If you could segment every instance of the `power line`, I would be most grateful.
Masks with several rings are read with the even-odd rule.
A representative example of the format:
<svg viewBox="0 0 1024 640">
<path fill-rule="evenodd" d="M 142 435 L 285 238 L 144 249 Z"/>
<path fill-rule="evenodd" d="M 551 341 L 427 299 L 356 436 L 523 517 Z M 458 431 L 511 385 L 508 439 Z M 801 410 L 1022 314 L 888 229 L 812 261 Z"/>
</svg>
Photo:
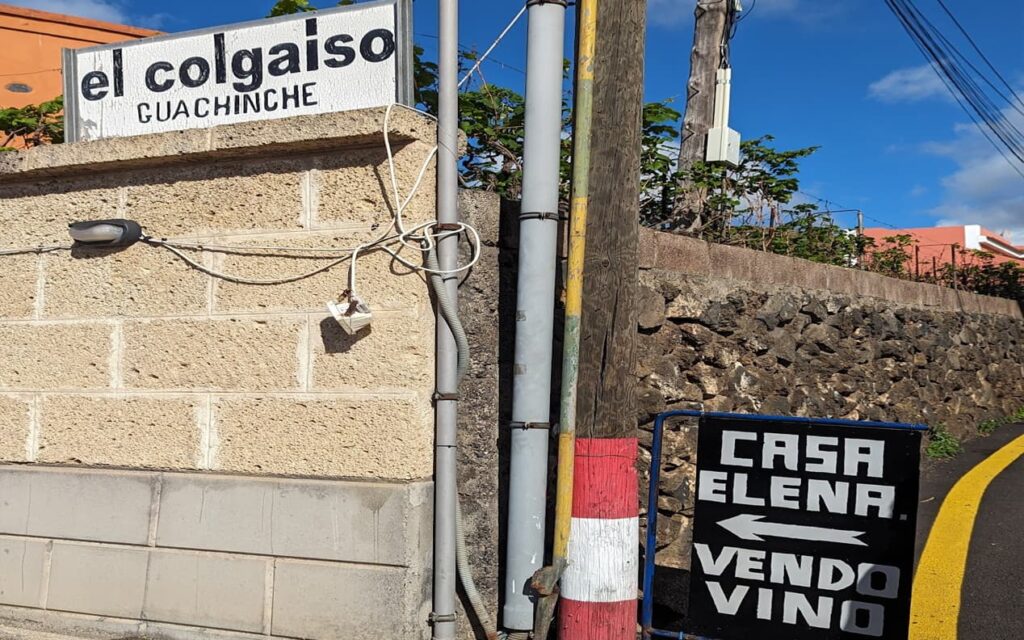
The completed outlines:
<svg viewBox="0 0 1024 640">
<path fill-rule="evenodd" d="M 943 0 L 937 0 L 939 5 L 961 33 L 967 40 L 975 51 L 1006 88 L 1023 107 L 1024 105 L 1024 100 L 992 63 L 979 47 L 974 39 L 951 11 Z"/>
<path fill-rule="evenodd" d="M 975 77 L 979 78 L 1012 108 L 1024 114 L 1009 96 L 1005 94 L 944 35 L 935 26 L 914 4 L 912 0 L 886 0 L 886 5 L 892 11 L 921 53 L 931 61 L 941 79 L 956 101 L 968 115 L 989 142 L 995 147 L 1017 173 L 1024 177 L 1024 134 L 1008 120 L 1002 110 L 981 87 Z M 965 64 L 975 75 L 963 68 Z"/>
<path fill-rule="evenodd" d="M 859 212 L 867 220 L 896 231 L 905 232 L 922 240 L 933 241 L 937 238 L 928 238 L 923 234 L 901 227 L 897 226 L 864 213 L 863 209 L 857 209 L 848 207 L 835 201 L 822 198 L 804 191 L 798 190 L 797 193 L 814 200 L 825 205 L 826 213 Z M 836 205 L 841 209 L 831 209 L 830 205 Z"/>
<path fill-rule="evenodd" d="M 479 58 L 474 65 L 459 82 L 460 87 L 467 82 L 483 63 L 514 27 L 526 12 L 528 5 L 524 4 L 516 15 L 510 21 L 504 29 Z"/>
<path fill-rule="evenodd" d="M 523 75 L 526 75 L 526 71 L 523 69 L 493 57 L 494 56 L 489 56 L 486 61 L 492 64 L 494 64 Z M 476 54 L 476 49 L 461 44 L 459 45 L 461 53 L 472 54 Z M 437 40 L 438 36 L 431 34 L 418 32 L 414 35 L 421 37 Z"/>
</svg>

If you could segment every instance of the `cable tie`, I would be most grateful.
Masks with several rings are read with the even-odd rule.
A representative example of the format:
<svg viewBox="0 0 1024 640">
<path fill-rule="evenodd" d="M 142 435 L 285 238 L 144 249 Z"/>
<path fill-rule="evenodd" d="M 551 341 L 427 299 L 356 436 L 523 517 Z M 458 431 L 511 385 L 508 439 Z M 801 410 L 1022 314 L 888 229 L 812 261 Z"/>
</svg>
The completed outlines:
<svg viewBox="0 0 1024 640">
<path fill-rule="evenodd" d="M 557 212 L 524 212 L 519 215 L 519 220 L 537 219 L 557 221 L 567 220 L 568 219 Z"/>
<path fill-rule="evenodd" d="M 509 426 L 513 429 L 529 430 L 533 429 L 546 430 L 550 430 L 552 425 L 548 422 L 511 422 Z"/>
</svg>

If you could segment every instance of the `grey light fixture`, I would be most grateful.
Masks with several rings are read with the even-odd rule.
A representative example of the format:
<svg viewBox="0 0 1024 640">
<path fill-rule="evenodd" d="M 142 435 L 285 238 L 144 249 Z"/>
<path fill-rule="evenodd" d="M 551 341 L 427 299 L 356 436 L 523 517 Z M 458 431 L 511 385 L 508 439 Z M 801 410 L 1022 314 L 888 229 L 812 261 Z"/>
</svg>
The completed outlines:
<svg viewBox="0 0 1024 640">
<path fill-rule="evenodd" d="M 93 246 L 116 247 L 126 247 L 136 243 L 143 237 L 141 226 L 135 221 L 123 219 L 109 219 L 101 220 L 76 222 L 69 225 L 69 231 L 72 238 L 77 244 Z"/>
</svg>

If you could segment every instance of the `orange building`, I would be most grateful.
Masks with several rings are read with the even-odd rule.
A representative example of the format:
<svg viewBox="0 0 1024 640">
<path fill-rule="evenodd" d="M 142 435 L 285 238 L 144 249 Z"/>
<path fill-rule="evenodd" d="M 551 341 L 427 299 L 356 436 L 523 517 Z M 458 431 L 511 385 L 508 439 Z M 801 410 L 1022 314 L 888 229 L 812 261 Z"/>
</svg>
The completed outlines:
<svg viewBox="0 0 1024 640">
<path fill-rule="evenodd" d="M 61 53 L 63 48 L 77 48 L 142 38 L 158 34 L 157 31 L 0 4 L 0 107 L 21 107 L 50 100 L 62 94 Z"/>
<path fill-rule="evenodd" d="M 877 247 L 884 248 L 891 246 L 884 238 L 902 235 L 910 236 L 913 244 L 906 248 L 910 273 L 930 274 L 934 268 L 940 268 L 952 262 L 955 250 L 957 264 L 969 264 L 979 262 L 972 252 L 978 251 L 985 252 L 993 257 L 993 262 L 997 264 L 1012 262 L 1024 269 L 1024 246 L 1016 246 L 1006 238 L 979 225 L 955 226 L 900 229 L 874 228 L 865 229 L 864 234 L 874 240 Z"/>
</svg>

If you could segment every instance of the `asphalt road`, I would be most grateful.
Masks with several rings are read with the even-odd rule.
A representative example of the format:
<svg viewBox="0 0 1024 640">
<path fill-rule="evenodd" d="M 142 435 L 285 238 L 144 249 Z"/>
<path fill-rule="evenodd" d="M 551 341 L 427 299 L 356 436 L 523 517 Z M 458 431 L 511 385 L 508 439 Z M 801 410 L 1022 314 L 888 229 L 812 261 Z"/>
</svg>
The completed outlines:
<svg viewBox="0 0 1024 640">
<path fill-rule="evenodd" d="M 988 486 L 981 501 L 970 540 L 961 591 L 961 606 L 957 630 L 957 640 L 1024 640 L 1024 457 L 1020 457 L 996 476 Z M 919 558 L 944 497 L 960 478 L 1024 433 L 1024 424 L 1001 427 L 994 435 L 969 441 L 963 452 L 953 460 L 928 464 L 922 474 L 918 529 L 917 554 Z M 955 640 L 951 638 L 936 638 L 933 640 Z"/>
</svg>

